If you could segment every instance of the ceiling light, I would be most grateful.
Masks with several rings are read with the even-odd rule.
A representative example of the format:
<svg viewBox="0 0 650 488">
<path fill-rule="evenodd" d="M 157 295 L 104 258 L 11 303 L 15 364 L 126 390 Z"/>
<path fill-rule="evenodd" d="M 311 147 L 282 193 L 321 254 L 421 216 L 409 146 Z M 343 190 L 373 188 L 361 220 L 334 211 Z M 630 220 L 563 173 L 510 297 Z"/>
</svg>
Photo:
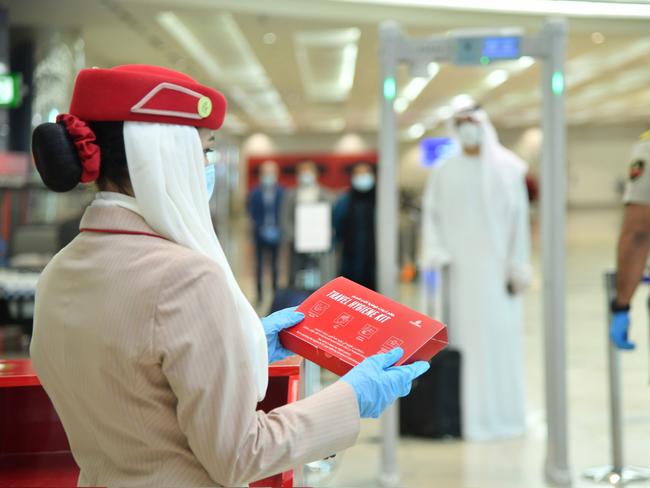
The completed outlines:
<svg viewBox="0 0 650 488">
<path fill-rule="evenodd" d="M 398 113 L 403 113 L 413 101 L 417 98 L 432 79 L 437 75 L 440 70 L 439 64 L 435 62 L 432 62 L 427 65 L 427 76 L 423 77 L 415 77 L 410 80 L 401 91 L 401 102 L 396 100 L 395 109 Z"/>
<path fill-rule="evenodd" d="M 393 105 L 395 110 L 397 113 L 401 113 L 405 112 L 409 105 L 409 101 L 406 98 L 402 97 L 398 97 L 395 101 Z"/>
<path fill-rule="evenodd" d="M 415 77 L 417 78 L 412 78 L 409 82 L 404 88 L 402 92 L 402 96 L 406 98 L 407 100 L 412 101 L 416 99 L 429 82 L 428 78 L 420 77 Z"/>
<path fill-rule="evenodd" d="M 315 101 L 332 102 L 338 102 L 346 100 L 353 85 L 358 51 L 358 42 L 361 30 L 357 28 L 347 28 L 345 29 L 335 29 L 298 32 L 294 36 L 295 49 L 301 82 L 308 97 Z"/>
<path fill-rule="evenodd" d="M 348 93 L 351 89 L 353 84 L 358 50 L 358 47 L 356 43 L 349 43 L 343 47 L 342 58 L 339 74 L 339 86 L 341 91 Z"/>
<path fill-rule="evenodd" d="M 263 35 L 263 42 L 268 45 L 270 45 L 275 43 L 277 39 L 277 35 L 272 32 L 268 32 Z"/>
<path fill-rule="evenodd" d="M 440 70 L 440 66 L 437 62 L 432 62 L 428 64 L 427 69 L 428 74 L 430 79 L 434 78 L 439 72 Z"/>
<path fill-rule="evenodd" d="M 502 69 L 498 69 L 491 72 L 485 79 L 486 83 L 490 88 L 494 88 L 499 86 L 509 79 L 509 74 L 506 70 Z"/>
<path fill-rule="evenodd" d="M 424 125 L 420 123 L 416 123 L 409 127 L 408 132 L 407 132 L 409 137 L 413 139 L 417 139 L 423 136 L 426 130 Z"/>
<path fill-rule="evenodd" d="M 521 69 L 525 69 L 531 66 L 535 63 L 535 59 L 533 57 L 529 56 L 523 56 L 517 60 L 517 64 Z"/>
<path fill-rule="evenodd" d="M 197 64 L 203 68 L 214 80 L 221 76 L 222 72 L 220 67 L 206 48 L 183 22 L 172 12 L 161 12 L 156 17 L 159 24 L 187 51 Z"/>
<path fill-rule="evenodd" d="M 475 104 L 474 99 L 470 95 L 466 94 L 461 94 L 454 97 L 451 101 L 451 106 L 454 111 L 457 111 L 469 108 Z"/>
<path fill-rule="evenodd" d="M 597 44 L 601 44 L 605 42 L 605 37 L 602 33 L 598 32 L 593 32 L 591 35 L 591 39 L 593 43 Z"/>
</svg>

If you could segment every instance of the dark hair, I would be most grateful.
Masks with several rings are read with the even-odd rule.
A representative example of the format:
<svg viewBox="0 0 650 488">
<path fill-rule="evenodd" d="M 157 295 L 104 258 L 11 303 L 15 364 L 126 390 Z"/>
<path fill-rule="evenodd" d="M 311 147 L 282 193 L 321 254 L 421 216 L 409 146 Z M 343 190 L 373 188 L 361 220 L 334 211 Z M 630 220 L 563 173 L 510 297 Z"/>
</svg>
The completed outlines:
<svg viewBox="0 0 650 488">
<path fill-rule="evenodd" d="M 75 188 L 80 181 L 82 170 L 81 161 L 74 144 L 63 123 L 43 123 L 34 130 L 32 137 L 32 150 L 37 170 L 46 186 L 55 192 L 65 192 Z M 110 182 L 120 191 L 128 194 L 132 193 L 126 157 L 123 135 L 123 121 L 88 122 L 88 126 L 92 129 L 96 137 L 95 143 L 100 147 L 100 174 L 96 182 L 100 190 L 104 190 Z"/>
</svg>

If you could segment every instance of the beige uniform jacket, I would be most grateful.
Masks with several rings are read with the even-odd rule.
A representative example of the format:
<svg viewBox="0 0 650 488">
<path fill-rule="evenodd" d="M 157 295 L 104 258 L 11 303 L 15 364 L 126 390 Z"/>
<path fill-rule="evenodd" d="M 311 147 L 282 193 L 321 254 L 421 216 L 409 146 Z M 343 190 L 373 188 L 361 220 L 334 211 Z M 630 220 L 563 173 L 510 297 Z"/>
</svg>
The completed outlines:
<svg viewBox="0 0 650 488">
<path fill-rule="evenodd" d="M 359 432 L 359 414 L 355 395 L 350 386 L 341 381 L 311 397 L 268 413 L 256 412 L 256 386 L 241 327 L 233 326 L 237 313 L 234 297 L 227 286 L 223 270 L 205 256 L 163 239 L 153 236 L 84 232 L 52 259 L 43 273 L 37 291 L 34 332 L 30 353 L 36 370 L 64 425 L 75 460 L 81 468 L 79 485 L 138 486 L 240 486 L 352 446 Z M 81 223 L 82 228 L 154 233 L 140 216 L 120 207 L 88 207 Z"/>
</svg>

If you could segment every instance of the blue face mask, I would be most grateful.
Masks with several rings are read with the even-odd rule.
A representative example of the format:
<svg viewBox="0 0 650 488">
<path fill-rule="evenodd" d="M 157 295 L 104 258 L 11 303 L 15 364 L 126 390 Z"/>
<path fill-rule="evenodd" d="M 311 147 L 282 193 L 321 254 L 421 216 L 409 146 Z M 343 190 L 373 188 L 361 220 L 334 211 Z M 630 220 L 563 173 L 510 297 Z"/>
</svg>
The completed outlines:
<svg viewBox="0 0 650 488">
<path fill-rule="evenodd" d="M 208 195 L 208 200 L 210 200 L 214 191 L 216 180 L 216 164 L 210 164 L 204 167 L 206 184 Z"/>
<path fill-rule="evenodd" d="M 369 191 L 374 187 L 375 183 L 375 178 L 373 174 L 369 173 L 364 173 L 362 174 L 358 174 L 353 176 L 351 182 L 353 188 L 358 191 L 365 193 Z"/>
</svg>

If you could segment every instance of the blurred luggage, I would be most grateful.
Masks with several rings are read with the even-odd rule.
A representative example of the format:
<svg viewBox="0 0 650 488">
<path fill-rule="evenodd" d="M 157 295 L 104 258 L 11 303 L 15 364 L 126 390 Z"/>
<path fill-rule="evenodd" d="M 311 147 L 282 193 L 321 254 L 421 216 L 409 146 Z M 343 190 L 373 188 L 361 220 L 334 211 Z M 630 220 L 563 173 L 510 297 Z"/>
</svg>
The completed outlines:
<svg viewBox="0 0 650 488">
<path fill-rule="evenodd" d="M 461 360 L 460 351 L 445 349 L 432 359 L 430 370 L 417 380 L 410 394 L 400 400 L 400 429 L 401 435 L 439 439 L 461 437 L 460 384 Z"/>
</svg>

